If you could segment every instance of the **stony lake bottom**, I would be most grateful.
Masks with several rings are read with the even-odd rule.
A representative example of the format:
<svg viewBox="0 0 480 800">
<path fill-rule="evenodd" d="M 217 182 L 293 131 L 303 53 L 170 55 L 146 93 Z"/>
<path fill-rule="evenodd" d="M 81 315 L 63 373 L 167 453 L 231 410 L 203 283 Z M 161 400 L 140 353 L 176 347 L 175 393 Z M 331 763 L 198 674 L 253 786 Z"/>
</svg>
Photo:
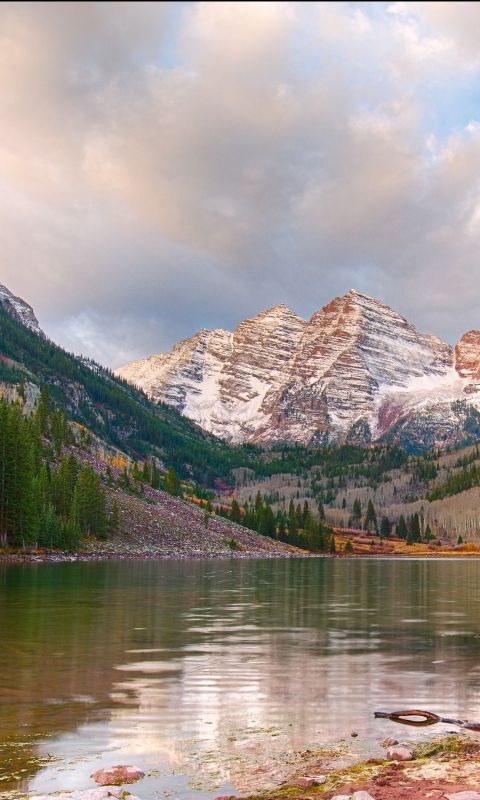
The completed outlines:
<svg viewBox="0 0 480 800">
<path fill-rule="evenodd" d="M 245 775 L 270 771 L 273 782 L 282 780 L 282 765 L 293 751 L 323 747 L 344 740 L 359 753 L 371 751 L 382 737 L 421 738 L 431 729 L 404 729 L 390 721 L 373 719 L 373 711 L 417 707 L 449 716 L 480 720 L 480 561 L 306 558 L 261 560 L 119 561 L 0 565 L 0 793 L 10 798 L 18 792 L 41 793 L 94 787 L 89 775 L 102 766 L 132 763 L 144 769 L 148 776 L 131 790 L 146 800 L 157 797 L 204 798 L 243 792 Z"/>
</svg>

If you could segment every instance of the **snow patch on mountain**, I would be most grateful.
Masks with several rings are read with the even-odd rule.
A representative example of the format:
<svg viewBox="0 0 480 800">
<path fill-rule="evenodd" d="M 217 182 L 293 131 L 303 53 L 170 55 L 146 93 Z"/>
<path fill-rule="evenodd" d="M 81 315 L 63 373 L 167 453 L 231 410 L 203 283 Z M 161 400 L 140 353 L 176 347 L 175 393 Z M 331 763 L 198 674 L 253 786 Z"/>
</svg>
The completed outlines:
<svg viewBox="0 0 480 800">
<path fill-rule="evenodd" d="M 119 376 L 142 387 L 152 398 L 170 404 L 206 429 L 233 442 L 252 441 L 262 443 L 285 442 L 299 443 L 341 441 L 359 427 L 375 440 L 393 430 L 400 420 L 419 414 L 435 416 L 434 408 L 442 406 L 442 420 L 449 404 L 461 401 L 476 407 L 480 405 L 476 382 L 480 380 L 480 332 L 469 332 L 455 350 L 432 334 L 421 334 L 402 317 L 386 305 L 352 289 L 345 296 L 336 298 L 306 321 L 282 304 L 241 323 L 233 334 L 225 330 L 203 331 L 175 346 L 170 354 L 163 353 L 130 364 L 116 371 Z"/>
<path fill-rule="evenodd" d="M 22 324 L 29 328 L 38 334 L 43 335 L 36 317 L 31 306 L 30 306 L 20 298 L 12 294 L 5 286 L 0 284 L 0 302 L 4 303 Z"/>
</svg>

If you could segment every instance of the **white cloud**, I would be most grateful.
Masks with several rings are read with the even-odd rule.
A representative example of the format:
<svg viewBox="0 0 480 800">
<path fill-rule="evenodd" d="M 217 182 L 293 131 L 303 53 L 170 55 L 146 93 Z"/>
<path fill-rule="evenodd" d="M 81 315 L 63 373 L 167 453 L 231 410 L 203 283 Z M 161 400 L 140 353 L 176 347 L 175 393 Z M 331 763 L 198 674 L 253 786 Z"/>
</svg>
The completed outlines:
<svg viewBox="0 0 480 800">
<path fill-rule="evenodd" d="M 129 358 L 164 349 L 203 325 L 233 327 L 240 319 L 283 300 L 305 317 L 336 295 L 354 286 L 389 303 L 419 326 L 454 341 L 469 327 L 480 327 L 479 235 L 480 138 L 468 104 L 469 81 L 478 78 L 474 32 L 480 5 L 439 3 L 379 5 L 260 3 L 141 4 L 121 3 L 16 3 L 0 6 L 0 266 L 0 280 L 33 304 L 50 334 L 68 346 L 116 366 Z"/>
</svg>

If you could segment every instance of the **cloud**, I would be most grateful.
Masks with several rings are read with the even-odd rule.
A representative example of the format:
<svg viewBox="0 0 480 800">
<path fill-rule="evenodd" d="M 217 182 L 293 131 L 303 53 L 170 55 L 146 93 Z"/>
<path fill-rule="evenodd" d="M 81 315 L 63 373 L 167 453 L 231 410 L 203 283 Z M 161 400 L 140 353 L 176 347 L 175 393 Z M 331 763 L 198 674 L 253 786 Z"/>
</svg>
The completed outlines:
<svg viewBox="0 0 480 800">
<path fill-rule="evenodd" d="M 480 327 L 479 251 L 480 237 L 480 127 L 475 117 L 475 87 L 480 67 L 474 35 L 477 4 L 208 3 L 6 3 L 0 6 L 0 267 L 1 282 L 33 304 L 46 331 L 61 344 L 115 367 L 128 360 L 165 349 L 204 326 L 234 327 L 241 319 L 281 301 L 306 317 L 337 294 L 356 287 L 392 305 L 423 330 L 430 330 L 454 343 L 467 328 Z"/>
</svg>

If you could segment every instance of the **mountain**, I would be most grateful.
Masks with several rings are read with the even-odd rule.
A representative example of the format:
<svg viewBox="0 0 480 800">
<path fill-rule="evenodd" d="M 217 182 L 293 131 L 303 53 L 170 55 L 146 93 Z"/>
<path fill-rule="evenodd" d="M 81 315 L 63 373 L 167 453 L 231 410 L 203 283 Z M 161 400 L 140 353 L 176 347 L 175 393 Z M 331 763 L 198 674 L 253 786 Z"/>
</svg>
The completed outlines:
<svg viewBox="0 0 480 800">
<path fill-rule="evenodd" d="M 31 306 L 28 305 L 25 301 L 18 297 L 13 295 L 4 285 L 0 284 L 0 302 L 4 308 L 8 309 L 9 313 L 25 326 L 39 335 L 43 335 L 36 317 Z"/>
<path fill-rule="evenodd" d="M 231 442 L 325 444 L 347 441 L 367 444 L 373 441 L 392 441 L 413 450 L 476 439 L 480 434 L 480 332 L 470 331 L 454 349 L 432 334 L 422 334 L 388 306 L 353 290 L 334 300 L 306 322 L 282 304 L 241 323 L 233 334 L 225 330 L 203 331 L 175 346 L 171 353 L 158 354 L 118 369 L 115 374 L 145 391 L 154 401 L 168 404 L 207 430 Z"/>
<path fill-rule="evenodd" d="M 203 484 L 206 480 L 213 484 L 214 477 L 229 480 L 232 467 L 245 462 L 245 457 L 208 433 L 170 406 L 154 403 L 142 392 L 94 362 L 77 357 L 51 342 L 41 331 L 31 307 L 22 300 L 13 296 L 4 286 L 0 289 L 0 392 L 12 399 L 17 396 L 17 386 L 21 383 L 30 408 L 34 406 L 42 384 L 47 383 L 50 395 L 57 407 L 66 411 L 71 419 L 97 438 L 101 447 L 124 454 L 131 460 L 155 457 L 164 467 L 172 466 L 184 477 Z"/>
</svg>

